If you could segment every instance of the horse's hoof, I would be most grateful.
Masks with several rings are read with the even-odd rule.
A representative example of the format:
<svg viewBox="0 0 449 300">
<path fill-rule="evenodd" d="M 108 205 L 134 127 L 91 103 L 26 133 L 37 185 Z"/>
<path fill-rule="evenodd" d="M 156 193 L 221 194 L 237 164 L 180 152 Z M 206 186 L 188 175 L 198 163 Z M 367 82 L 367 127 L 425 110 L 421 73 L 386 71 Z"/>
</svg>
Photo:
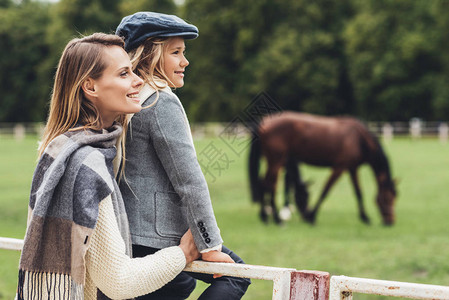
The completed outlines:
<svg viewBox="0 0 449 300">
<path fill-rule="evenodd" d="M 308 223 L 311 225 L 315 225 L 316 221 L 315 223 L 315 219 L 310 219 L 312 220 L 307 220 L 307 224 Z"/>
<path fill-rule="evenodd" d="M 264 214 L 260 214 L 260 218 L 261 220 L 264 224 L 268 224 L 268 216 Z"/>
<path fill-rule="evenodd" d="M 315 224 L 315 218 L 316 220 L 315 215 L 316 217 L 315 213 L 311 212 L 308 212 L 304 214 L 304 220 L 309 223 L 313 225 Z"/>
<path fill-rule="evenodd" d="M 283 224 L 283 220 L 281 218 L 277 217 L 278 218 L 274 218 L 275 223 L 278 225 L 282 225 Z"/>
<path fill-rule="evenodd" d="M 365 224 L 367 225 L 371 225 L 371 221 L 370 220 L 366 215 L 362 215 L 361 217 L 361 221 Z"/>
<path fill-rule="evenodd" d="M 383 225 L 387 227 L 391 227 L 395 224 L 394 223 L 393 221 L 387 222 L 385 222 L 384 220 Z"/>
</svg>

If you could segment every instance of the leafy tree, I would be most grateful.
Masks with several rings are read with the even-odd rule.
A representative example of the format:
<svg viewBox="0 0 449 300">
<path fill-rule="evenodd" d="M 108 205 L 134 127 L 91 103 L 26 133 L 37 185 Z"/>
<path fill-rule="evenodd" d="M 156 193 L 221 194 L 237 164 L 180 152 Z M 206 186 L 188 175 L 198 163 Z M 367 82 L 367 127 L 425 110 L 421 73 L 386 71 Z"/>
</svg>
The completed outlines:
<svg viewBox="0 0 449 300">
<path fill-rule="evenodd" d="M 122 16 L 119 10 L 120 0 L 61 0 L 52 7 L 50 14 L 51 18 L 51 23 L 48 29 L 47 38 L 48 43 L 52 46 L 52 52 L 51 63 L 54 65 L 64 47 L 70 39 L 95 32 L 113 33 L 121 20 Z"/>
<path fill-rule="evenodd" d="M 176 7 L 171 0 L 140 0 L 131 2 L 124 0 L 61 0 L 54 4 L 50 4 L 25 0 L 16 5 L 10 0 L 0 0 L 0 47 L 2 55 L 0 59 L 1 72 L 0 77 L 1 92 L 0 101 L 0 121 L 14 122 L 19 121 L 42 121 L 46 118 L 47 106 L 56 66 L 61 53 L 67 42 L 73 38 L 99 31 L 109 33 L 113 33 L 123 16 L 138 10 L 152 10 L 173 13 Z"/>
<path fill-rule="evenodd" d="M 7 8 L 0 8 L 0 53 L 0 65 L 1 69 L 0 76 L 0 120 L 4 122 L 42 121 L 45 115 L 45 102 L 48 83 L 40 75 L 40 64 L 43 57 L 47 56 L 49 50 L 45 40 L 45 32 L 48 22 L 48 5 L 37 2 L 23 2 L 17 5 L 12 5 Z"/>
<path fill-rule="evenodd" d="M 447 32 L 449 32 L 449 1 L 432 1 L 430 4 L 431 19 L 435 21 L 435 28 L 432 32 L 432 41 L 436 44 L 435 56 L 439 57 L 439 64 L 441 72 L 438 76 L 434 76 L 435 89 L 433 92 L 433 97 L 432 106 L 434 114 L 434 118 L 438 120 L 447 120 L 449 113 L 449 52 L 446 50 L 449 49 L 449 41 L 447 38 Z"/>
<path fill-rule="evenodd" d="M 11 6 L 12 2 L 11 0 L 0 0 L 0 8 L 5 8 Z"/>
<path fill-rule="evenodd" d="M 220 3 L 210 0 L 186 0 L 185 4 L 176 6 L 172 0 L 62 0 L 53 4 L 27 0 L 20 1 L 0 0 L 0 86 L 0 121 L 35 121 L 44 119 L 56 65 L 63 48 L 71 38 L 97 31 L 113 33 L 123 16 L 139 11 L 156 11 L 179 15 L 200 28 L 200 38 L 187 42 L 187 56 L 191 63 L 186 72 L 186 86 L 179 91 L 193 121 L 229 121 L 243 112 L 257 94 L 267 92 L 282 108 L 327 115 L 350 114 L 372 120 L 407 120 L 414 116 L 429 120 L 446 119 L 449 112 L 449 41 L 446 37 L 449 27 L 449 2 L 442 0 L 422 1 L 392 0 L 315 0 L 263 0 L 257 1 L 235 0 Z"/>
<path fill-rule="evenodd" d="M 50 48 L 49 55 L 44 58 L 41 65 L 42 76 L 51 87 L 58 61 L 65 46 L 71 39 L 96 32 L 114 33 L 116 27 L 119 23 L 122 17 L 120 10 L 120 0 L 61 0 L 50 7 L 49 15 L 50 19 L 46 32 L 45 39 Z M 47 89 L 47 95 L 46 99 L 49 99 L 50 89 Z"/>
<path fill-rule="evenodd" d="M 321 114 L 335 114 L 352 113 L 352 106 L 353 102 L 352 89 L 348 77 L 341 33 L 345 23 L 353 14 L 352 6 L 350 1 L 325 1 L 286 1 L 278 14 L 281 17 L 253 60 L 249 56 L 245 65 L 246 70 L 254 70 L 252 90 L 266 90 L 287 109 L 298 110 Z"/>
<path fill-rule="evenodd" d="M 132 14 L 139 11 L 151 11 L 169 14 L 176 14 L 176 7 L 175 3 L 171 0 L 138 0 L 130 1 L 124 0 L 119 4 L 120 12 L 123 16 Z"/>
<path fill-rule="evenodd" d="M 437 89 L 441 69 L 440 64 L 440 55 L 435 47 L 438 34 L 435 30 L 434 20 L 429 12 L 430 2 L 422 1 L 412 2 L 404 0 L 386 0 L 380 1 L 374 0 L 364 2 L 358 9 L 358 15 L 352 20 L 348 24 L 344 34 L 348 64 L 351 81 L 354 87 L 354 91 L 357 101 L 359 114 L 369 119 L 384 120 L 407 120 L 413 117 L 431 119 L 433 115 L 432 103 Z"/>
<path fill-rule="evenodd" d="M 186 87 L 182 89 L 183 99 L 189 98 L 188 109 L 196 120 L 207 120 L 213 118 L 228 120 L 240 113 L 258 93 L 265 91 L 275 99 L 284 109 L 306 110 L 311 112 L 330 114 L 348 112 L 352 107 L 353 97 L 347 73 L 341 35 L 342 28 L 345 22 L 352 14 L 350 1 L 275 1 L 265 0 L 254 2 L 239 0 L 232 1 L 217 7 L 213 1 L 204 0 L 187 2 L 183 10 L 184 16 L 200 28 L 200 38 L 188 45 L 188 53 L 193 65 L 189 67 Z"/>
<path fill-rule="evenodd" d="M 187 57 L 192 63 L 187 69 L 185 81 L 187 85 L 179 91 L 190 116 L 193 120 L 226 120 L 233 112 L 232 106 L 236 104 L 238 96 L 233 91 L 233 85 L 238 67 L 233 56 L 234 42 L 237 38 L 237 21 L 241 14 L 233 10 L 233 1 L 223 2 L 217 6 L 215 1 L 210 0 L 188 1 L 181 12 L 181 16 L 198 27 L 200 32 L 200 37 L 193 41 L 186 41 L 187 51 Z"/>
</svg>

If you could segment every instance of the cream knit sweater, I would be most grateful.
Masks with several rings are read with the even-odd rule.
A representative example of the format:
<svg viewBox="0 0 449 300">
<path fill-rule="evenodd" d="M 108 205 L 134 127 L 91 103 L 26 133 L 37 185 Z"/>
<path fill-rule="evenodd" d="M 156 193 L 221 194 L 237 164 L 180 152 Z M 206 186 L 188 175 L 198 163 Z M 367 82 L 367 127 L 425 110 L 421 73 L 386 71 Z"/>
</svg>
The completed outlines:
<svg viewBox="0 0 449 300">
<path fill-rule="evenodd" d="M 135 297 L 152 292 L 160 288 L 173 279 L 184 269 L 186 262 L 184 254 L 180 247 L 176 246 L 163 249 L 154 254 L 141 258 L 130 258 L 125 253 L 125 245 L 119 231 L 115 217 L 111 198 L 109 196 L 99 203 L 99 214 L 96 226 L 90 242 L 90 246 L 86 256 L 86 264 L 87 270 L 86 283 L 84 293 L 85 299 L 96 299 L 96 288 L 100 289 L 107 297 L 114 299 L 126 299 Z"/>
<path fill-rule="evenodd" d="M 125 253 L 125 244 L 120 234 L 113 207 L 111 197 L 109 196 L 99 203 L 99 213 L 97 224 L 90 240 L 90 246 L 86 254 L 86 283 L 84 287 L 84 300 L 97 300 L 97 288 L 101 290 L 105 295 L 112 299 L 127 299 L 150 293 L 160 288 L 170 281 L 183 270 L 186 264 L 185 256 L 180 247 L 176 246 L 163 249 L 154 254 L 141 258 L 130 258 Z M 64 283 L 58 282 L 59 279 L 52 274 L 44 273 L 38 280 L 44 291 L 48 282 L 54 282 L 64 289 Z M 55 295 L 47 295 L 49 300 L 56 300 L 67 299 L 70 287 L 65 285 L 65 292 L 60 292 Z M 25 300 L 31 294 L 26 283 L 24 289 Z"/>
</svg>

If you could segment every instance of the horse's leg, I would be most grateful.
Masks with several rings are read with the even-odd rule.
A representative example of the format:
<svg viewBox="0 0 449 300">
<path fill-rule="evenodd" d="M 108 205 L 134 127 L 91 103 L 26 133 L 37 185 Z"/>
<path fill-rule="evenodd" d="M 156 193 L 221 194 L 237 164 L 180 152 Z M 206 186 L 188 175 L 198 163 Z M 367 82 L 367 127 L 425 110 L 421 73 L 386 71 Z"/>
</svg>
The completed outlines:
<svg viewBox="0 0 449 300">
<path fill-rule="evenodd" d="M 272 207 L 274 222 L 275 220 L 276 224 L 280 224 L 282 223 L 282 219 L 280 218 L 278 210 L 276 205 L 275 198 L 275 189 L 271 194 L 271 209 Z"/>
<path fill-rule="evenodd" d="M 308 200 L 309 195 L 307 189 L 307 185 L 302 182 L 298 161 L 294 158 L 290 158 L 288 163 L 286 165 L 286 186 L 289 185 L 288 187 L 294 186 L 295 190 L 294 191 L 295 203 L 298 210 L 303 218 L 304 218 L 307 210 Z M 291 212 L 289 205 L 289 198 L 286 201 L 283 210 L 285 209 L 286 211 Z M 286 189 L 286 198 L 290 196 Z M 281 215 L 282 217 L 282 210 Z"/>
<path fill-rule="evenodd" d="M 359 213 L 360 218 L 364 223 L 369 224 L 370 224 L 370 220 L 365 211 L 362 195 L 358 179 L 357 173 L 357 169 L 355 168 L 349 170 L 351 178 L 356 195 L 358 203 Z"/>
<path fill-rule="evenodd" d="M 290 199 L 290 187 L 292 180 L 291 176 L 292 176 L 290 169 L 291 169 L 291 164 L 290 166 L 291 160 L 289 159 L 286 164 L 285 167 L 284 189 L 284 207 L 286 207 L 289 205 Z"/>
<path fill-rule="evenodd" d="M 266 188 L 264 182 L 262 185 L 261 197 L 260 200 L 261 200 L 260 207 L 260 216 L 261 220 L 265 223 L 268 223 L 268 216 L 266 208 L 266 196 L 265 198 L 266 192 Z"/>
<path fill-rule="evenodd" d="M 270 199 L 271 207 L 273 215 L 275 222 L 279 224 L 280 223 L 282 222 L 279 216 L 275 201 L 276 187 L 278 176 L 279 171 L 281 168 L 283 164 L 279 163 L 272 163 L 268 160 L 268 168 L 265 179 L 264 184 L 268 191 L 270 195 Z"/>
<path fill-rule="evenodd" d="M 296 164 L 294 171 L 293 169 L 294 174 L 295 190 L 295 202 L 298 209 L 298 210 L 303 218 L 305 218 L 307 211 L 309 194 L 307 188 L 309 187 L 302 180 L 299 167 L 299 164 Z"/>
<path fill-rule="evenodd" d="M 320 196 L 318 201 L 315 206 L 313 210 L 307 213 L 306 217 L 306 221 L 307 221 L 313 224 L 315 222 L 316 214 L 320 206 L 321 205 L 330 189 L 339 177 L 340 177 L 344 170 L 345 169 L 333 169 L 332 173 L 327 182 Z"/>
<path fill-rule="evenodd" d="M 291 218 L 290 197 L 290 189 L 293 184 L 295 184 L 295 175 L 294 173 L 297 166 L 296 160 L 293 158 L 289 158 L 286 163 L 285 166 L 284 189 L 284 205 L 281 210 L 279 214 L 281 219 L 284 220 L 288 220 Z"/>
<path fill-rule="evenodd" d="M 268 203 L 269 202 L 268 197 L 272 198 L 271 197 L 271 189 L 272 191 L 271 185 L 268 185 L 267 182 L 266 178 L 270 176 L 268 174 L 269 170 L 267 170 L 264 180 L 261 180 L 261 190 L 260 217 L 263 222 L 267 224 L 268 222 L 268 218 L 272 213 Z"/>
</svg>

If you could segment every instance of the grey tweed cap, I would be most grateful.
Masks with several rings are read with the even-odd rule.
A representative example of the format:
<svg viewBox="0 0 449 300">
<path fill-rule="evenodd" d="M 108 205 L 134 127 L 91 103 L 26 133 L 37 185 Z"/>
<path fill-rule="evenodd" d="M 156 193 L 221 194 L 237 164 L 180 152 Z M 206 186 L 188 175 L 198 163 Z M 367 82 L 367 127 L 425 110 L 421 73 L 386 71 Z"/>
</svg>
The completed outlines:
<svg viewBox="0 0 449 300">
<path fill-rule="evenodd" d="M 137 12 L 137 13 L 124 17 L 116 30 L 116 35 L 121 36 L 125 42 L 125 50 L 129 51 L 141 45 L 148 37 L 170 37 L 179 36 L 185 39 L 194 39 L 198 37 L 198 28 L 195 26 L 186 22 L 177 16 L 153 12 Z"/>
</svg>

